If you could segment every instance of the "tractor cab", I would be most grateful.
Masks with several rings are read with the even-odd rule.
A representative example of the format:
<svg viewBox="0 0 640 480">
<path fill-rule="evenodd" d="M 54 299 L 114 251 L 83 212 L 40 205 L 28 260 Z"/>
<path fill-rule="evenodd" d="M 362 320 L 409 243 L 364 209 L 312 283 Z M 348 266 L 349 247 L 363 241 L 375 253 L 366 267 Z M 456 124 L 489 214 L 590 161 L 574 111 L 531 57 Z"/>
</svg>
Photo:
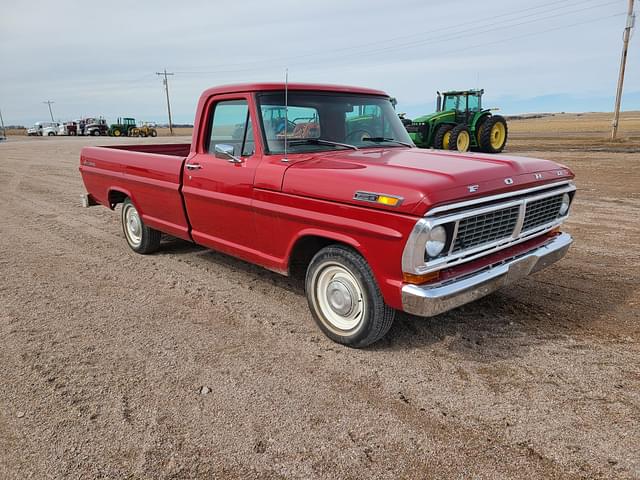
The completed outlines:
<svg viewBox="0 0 640 480">
<path fill-rule="evenodd" d="M 120 119 L 119 117 L 117 123 L 122 125 L 126 127 L 134 127 L 136 126 L 136 122 L 134 118 L 128 118 L 127 117 Z"/>
<path fill-rule="evenodd" d="M 456 123 L 467 123 L 474 114 L 482 110 L 482 105 L 481 101 L 484 89 L 478 90 L 456 91 L 448 91 L 443 93 L 437 92 L 437 111 L 455 111 Z"/>
</svg>

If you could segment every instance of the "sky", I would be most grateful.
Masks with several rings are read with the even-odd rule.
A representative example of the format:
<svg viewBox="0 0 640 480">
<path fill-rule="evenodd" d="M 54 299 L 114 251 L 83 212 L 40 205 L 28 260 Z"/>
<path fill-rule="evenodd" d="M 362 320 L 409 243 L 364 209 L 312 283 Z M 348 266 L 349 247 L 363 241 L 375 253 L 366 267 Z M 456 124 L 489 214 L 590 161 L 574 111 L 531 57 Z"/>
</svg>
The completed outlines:
<svg viewBox="0 0 640 480">
<path fill-rule="evenodd" d="M 51 100 L 56 121 L 101 115 L 113 122 L 119 115 L 163 123 L 167 121 L 165 90 L 156 72 L 165 69 L 176 74 L 168 78 L 174 123 L 193 123 L 197 99 L 204 88 L 229 83 L 283 80 L 287 68 L 290 81 L 356 85 L 381 89 L 398 99 L 397 110 L 410 118 L 434 111 L 436 90 L 485 88 L 484 106 L 499 108 L 503 113 L 609 111 L 613 108 L 628 0 L 446 0 L 327 0 L 311 2 L 296 0 L 193 1 L 137 0 L 133 2 L 39 1 L 0 0 L 0 107 L 5 123 L 27 125 L 50 118 L 46 100 Z M 640 110 L 640 44 L 637 33 L 631 37 L 622 110 Z"/>
</svg>

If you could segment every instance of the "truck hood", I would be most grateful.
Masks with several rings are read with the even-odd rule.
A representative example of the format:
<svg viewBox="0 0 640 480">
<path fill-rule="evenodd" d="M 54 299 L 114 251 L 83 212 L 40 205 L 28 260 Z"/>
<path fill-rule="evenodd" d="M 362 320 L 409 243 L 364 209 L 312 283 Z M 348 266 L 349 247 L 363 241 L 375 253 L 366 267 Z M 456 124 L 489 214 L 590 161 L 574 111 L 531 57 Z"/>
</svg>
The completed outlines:
<svg viewBox="0 0 640 480">
<path fill-rule="evenodd" d="M 570 179 L 574 176 L 567 167 L 548 160 L 476 153 L 463 153 L 413 148 L 377 148 L 354 151 L 339 151 L 320 154 L 293 162 L 285 173 L 282 186 L 283 192 L 297 195 L 421 216 L 434 206 Z M 353 199 L 357 190 L 401 197 L 403 201 L 395 207 Z"/>
</svg>

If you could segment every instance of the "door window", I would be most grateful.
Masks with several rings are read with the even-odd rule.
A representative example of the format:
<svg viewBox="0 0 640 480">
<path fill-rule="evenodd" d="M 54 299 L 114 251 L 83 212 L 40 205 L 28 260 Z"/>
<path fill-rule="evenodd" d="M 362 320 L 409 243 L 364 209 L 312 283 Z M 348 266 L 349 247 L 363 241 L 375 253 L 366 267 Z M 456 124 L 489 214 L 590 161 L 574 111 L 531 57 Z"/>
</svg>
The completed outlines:
<svg viewBox="0 0 640 480">
<path fill-rule="evenodd" d="M 246 100 L 231 100 L 229 101 L 222 101 L 216 104 L 213 113 L 213 117 L 211 123 L 211 130 L 208 148 L 209 153 L 214 154 L 216 144 L 222 144 L 234 146 L 234 155 L 249 156 L 253 154 L 255 146 L 253 129 L 250 115 L 248 105 Z"/>
</svg>

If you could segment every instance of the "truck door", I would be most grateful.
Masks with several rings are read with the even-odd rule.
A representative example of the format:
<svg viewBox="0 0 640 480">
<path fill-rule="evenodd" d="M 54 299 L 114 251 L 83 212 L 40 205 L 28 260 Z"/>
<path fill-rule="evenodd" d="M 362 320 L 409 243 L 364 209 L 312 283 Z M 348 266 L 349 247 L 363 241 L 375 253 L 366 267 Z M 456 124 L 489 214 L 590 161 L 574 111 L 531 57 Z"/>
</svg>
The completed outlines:
<svg viewBox="0 0 640 480">
<path fill-rule="evenodd" d="M 250 108 L 249 95 L 237 94 L 214 97 L 203 112 L 203 121 L 207 121 L 195 153 L 185 161 L 183 183 L 183 193 L 192 231 L 192 237 L 197 243 L 244 257 L 256 248 L 254 219 L 251 205 L 255 172 L 261 157 L 256 151 L 254 137 L 255 117 Z M 228 153 L 216 152 L 216 147 Z"/>
</svg>

